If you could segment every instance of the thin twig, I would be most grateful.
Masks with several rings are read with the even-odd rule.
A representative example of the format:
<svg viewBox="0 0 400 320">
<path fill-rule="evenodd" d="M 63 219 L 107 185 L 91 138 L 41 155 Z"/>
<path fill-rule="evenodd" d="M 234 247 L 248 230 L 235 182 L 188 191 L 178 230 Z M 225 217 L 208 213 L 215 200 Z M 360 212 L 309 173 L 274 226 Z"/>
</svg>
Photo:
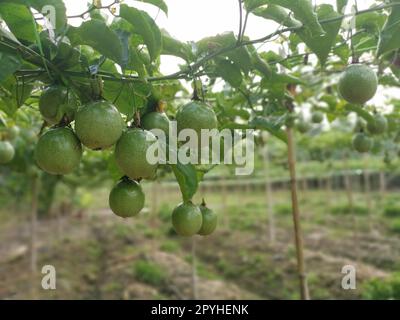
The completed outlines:
<svg viewBox="0 0 400 320">
<path fill-rule="evenodd" d="M 241 40 L 242 33 L 243 21 L 243 14 L 242 1 L 240 0 L 238 0 L 239 6 L 239 29 L 238 33 L 237 44 L 240 44 Z"/>
</svg>

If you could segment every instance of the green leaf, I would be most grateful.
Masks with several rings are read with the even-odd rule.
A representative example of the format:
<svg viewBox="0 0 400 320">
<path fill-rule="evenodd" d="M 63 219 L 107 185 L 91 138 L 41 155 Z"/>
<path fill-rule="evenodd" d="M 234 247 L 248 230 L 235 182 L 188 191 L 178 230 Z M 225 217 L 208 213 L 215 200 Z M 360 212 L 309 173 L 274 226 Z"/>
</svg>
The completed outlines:
<svg viewBox="0 0 400 320">
<path fill-rule="evenodd" d="M 237 39 L 233 32 L 226 32 L 212 37 L 208 37 L 201 40 L 197 42 L 197 55 L 201 56 L 206 53 L 214 52 L 223 48 L 233 47 L 237 44 Z M 239 47 L 232 50 L 221 56 L 225 56 L 235 63 L 242 69 L 244 73 L 248 73 L 253 68 L 252 65 L 251 57 L 247 48 L 243 47 Z"/>
<path fill-rule="evenodd" d="M 130 60 L 128 66 L 128 68 L 134 70 L 138 73 L 139 77 L 144 78 L 146 75 L 147 74 L 146 69 L 143 62 L 138 50 L 136 47 L 131 46 L 130 49 Z"/>
<path fill-rule="evenodd" d="M 322 34 L 317 32 L 310 32 L 307 28 L 307 24 L 305 24 L 305 28 L 300 29 L 296 32 L 301 39 L 317 56 L 322 64 L 324 64 L 332 48 L 336 41 L 336 37 L 339 32 L 341 24 L 341 20 L 323 24 Z M 253 13 L 258 16 L 278 22 L 287 27 L 299 27 L 305 22 L 291 18 L 289 14 L 281 7 L 273 5 L 270 5 L 266 8 L 260 8 Z M 322 5 L 318 7 L 318 19 L 321 20 L 340 17 L 340 14 L 335 11 L 331 5 Z"/>
<path fill-rule="evenodd" d="M 252 53 L 252 63 L 255 69 L 259 71 L 262 75 L 269 78 L 272 74 L 273 73 L 271 68 L 267 62 L 261 58 L 255 50 L 254 48 L 254 50 Z"/>
<path fill-rule="evenodd" d="M 28 7 L 23 5 L 11 3 L 0 3 L 0 14 L 1 18 L 3 18 L 10 30 L 17 38 L 28 41 L 33 42 L 35 41 L 35 33 L 32 24 L 32 14 Z"/>
<path fill-rule="evenodd" d="M 11 54 L 3 52 L 0 52 L 0 83 L 4 81 L 5 80 L 17 70 L 19 69 L 22 64 L 21 60 L 18 56 Z"/>
<path fill-rule="evenodd" d="M 337 12 L 343 14 L 343 8 L 344 10 L 347 5 L 348 1 L 349 0 L 336 0 Z"/>
<path fill-rule="evenodd" d="M 287 136 L 285 131 L 284 131 L 278 126 L 267 119 L 263 117 L 258 116 L 253 119 L 249 124 L 255 128 L 256 129 L 262 130 L 266 130 L 279 139 L 284 142 L 287 143 Z"/>
<path fill-rule="evenodd" d="M 396 49 L 400 48 L 400 5 L 392 7 L 391 12 L 380 34 L 377 52 L 377 56 L 381 56 L 383 54 Z M 400 2 L 400 0 L 393 0 L 393 2 Z"/>
<path fill-rule="evenodd" d="M 254 10 L 259 7 L 269 3 L 269 0 L 244 0 L 245 9 L 249 12 L 253 11 Z"/>
<path fill-rule="evenodd" d="M 146 45 L 150 55 L 151 60 L 153 61 L 158 58 L 161 53 L 162 47 L 162 38 L 160 30 L 152 18 L 145 12 L 129 6 L 122 4 L 120 11 L 120 16 L 124 19 L 128 21 L 134 28 L 134 32 L 142 36 L 143 40 Z"/>
<path fill-rule="evenodd" d="M 316 54 L 319 59 L 321 64 L 324 65 L 332 48 L 336 41 L 336 38 L 339 32 L 341 25 L 341 20 L 336 21 L 323 24 L 323 28 L 325 32 L 325 34 L 321 36 L 310 37 L 307 33 L 302 30 L 299 33 L 299 35 L 309 48 Z M 341 15 L 335 11 L 331 5 L 324 4 L 319 6 L 317 11 L 319 20 L 323 20 L 340 17 Z"/>
<path fill-rule="evenodd" d="M 183 201 L 186 202 L 191 200 L 197 191 L 198 187 L 198 179 L 197 172 L 195 168 L 192 164 L 188 164 L 184 165 L 178 162 L 178 164 L 169 164 L 174 173 L 182 194 Z"/>
<path fill-rule="evenodd" d="M 12 116 L 18 109 L 29 97 L 34 86 L 25 84 L 23 86 L 21 83 L 17 83 L 14 76 L 10 76 L 2 82 L 0 89 L 0 109 L 4 111 L 8 115 Z"/>
<path fill-rule="evenodd" d="M 70 27 L 67 35 L 71 41 L 72 46 L 79 45 L 86 45 L 90 46 L 97 51 L 108 58 L 120 64 L 122 59 L 122 46 L 120 41 L 116 33 L 111 30 L 105 23 L 99 20 L 92 20 L 85 22 L 79 27 Z"/>
<path fill-rule="evenodd" d="M 168 8 L 166 4 L 163 0 L 135 0 L 138 1 L 148 3 L 153 5 L 157 7 L 163 11 L 167 16 L 168 14 Z"/>
<path fill-rule="evenodd" d="M 311 0 L 269 0 L 269 3 L 281 6 L 286 8 L 292 11 L 295 19 L 299 20 L 304 26 L 305 30 L 310 33 L 311 36 L 318 36 L 324 34 L 324 31 L 319 22 L 316 14 L 313 9 L 313 4 L 312 6 Z"/>
<path fill-rule="evenodd" d="M 108 160 L 107 165 L 107 169 L 110 175 L 114 182 L 116 182 L 120 180 L 124 175 L 124 173 L 120 170 L 118 165 L 117 165 L 114 152 L 112 152 L 109 157 Z"/>
<path fill-rule="evenodd" d="M 228 83 L 233 87 L 236 88 L 240 87 L 240 86 L 242 82 L 242 75 L 240 69 L 237 65 L 230 61 L 225 59 L 222 59 L 217 61 L 216 70 L 217 74 L 220 76 Z"/>
<path fill-rule="evenodd" d="M 268 5 L 268 7 L 259 8 L 255 10 L 254 11 L 253 13 L 258 16 L 267 19 L 272 20 L 287 27 L 301 27 L 303 23 L 292 18 L 290 14 L 283 8 L 279 6 L 275 5 Z"/>
<path fill-rule="evenodd" d="M 0 36 L 1 38 L 5 38 L 9 40 L 14 43 L 20 44 L 20 43 L 16 37 L 9 31 L 7 30 L 0 24 Z"/>
<path fill-rule="evenodd" d="M 166 55 L 171 55 L 182 58 L 183 59 L 188 62 L 193 60 L 193 56 L 192 52 L 191 47 L 189 44 L 183 43 L 173 38 L 169 35 L 167 31 L 163 30 L 162 31 L 162 36 L 163 48 L 161 54 Z"/>
</svg>

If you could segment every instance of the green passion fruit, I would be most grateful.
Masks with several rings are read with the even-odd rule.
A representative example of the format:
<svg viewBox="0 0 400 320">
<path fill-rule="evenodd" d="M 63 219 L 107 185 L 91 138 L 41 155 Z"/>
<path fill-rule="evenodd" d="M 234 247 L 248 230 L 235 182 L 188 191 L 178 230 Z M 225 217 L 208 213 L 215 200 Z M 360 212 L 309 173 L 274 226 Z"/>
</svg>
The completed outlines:
<svg viewBox="0 0 400 320">
<path fill-rule="evenodd" d="M 324 119 L 324 114 L 322 112 L 318 111 L 314 111 L 312 114 L 311 119 L 312 123 L 317 124 L 321 124 Z"/>
<path fill-rule="evenodd" d="M 123 173 L 133 180 L 144 179 L 152 179 L 156 176 L 157 164 L 148 163 L 147 152 L 150 147 L 158 143 L 157 138 L 149 131 L 136 128 L 125 130 L 117 143 L 115 149 L 115 155 L 116 163 Z"/>
<path fill-rule="evenodd" d="M 354 104 L 363 104 L 373 98 L 377 90 L 378 83 L 378 79 L 376 73 L 369 67 L 365 65 L 361 64 L 352 64 L 345 69 L 340 78 L 338 86 L 340 95 L 348 102 Z"/>
<path fill-rule="evenodd" d="M 206 236 L 212 234 L 215 230 L 217 226 L 218 218 L 217 214 L 212 210 L 203 204 L 200 206 L 200 210 L 202 214 L 202 225 L 198 233 L 199 235 Z"/>
<path fill-rule="evenodd" d="M 149 131 L 154 129 L 158 129 L 162 130 L 165 134 L 167 137 L 169 134 L 170 122 L 166 114 L 165 113 L 157 112 L 151 112 L 144 115 L 141 120 L 141 126 L 145 129 Z"/>
<path fill-rule="evenodd" d="M 14 148 L 10 142 L 6 141 L 0 141 L 0 164 L 6 164 L 10 162 L 14 158 L 15 152 Z"/>
<path fill-rule="evenodd" d="M 179 235 L 184 236 L 192 236 L 198 233 L 202 226 L 202 220 L 203 220 L 201 211 L 199 207 L 189 202 L 185 203 L 181 203 L 173 210 L 172 217 L 172 223 L 175 230 Z"/>
<path fill-rule="evenodd" d="M 99 150 L 108 148 L 115 144 L 121 136 L 125 126 L 122 118 L 116 107 L 112 104 L 106 101 L 96 101 L 83 106 L 77 112 L 75 120 L 75 131 L 82 144 L 91 149 L 95 150 Z"/>
<path fill-rule="evenodd" d="M 135 216 L 143 209 L 145 200 L 145 196 L 139 183 L 135 181 L 124 179 L 114 186 L 109 196 L 109 204 L 112 211 L 117 215 L 124 218 Z"/>
<path fill-rule="evenodd" d="M 370 151 L 373 145 L 373 141 L 369 136 L 362 132 L 358 133 L 353 137 L 352 143 L 353 147 L 353 148 L 357 151 L 361 153 L 365 153 Z"/>
<path fill-rule="evenodd" d="M 39 110 L 42 116 L 49 124 L 54 125 L 59 123 L 65 116 L 69 122 L 74 120 L 75 115 L 77 107 L 77 101 L 73 93 L 65 87 L 57 85 L 52 86 L 44 90 L 40 97 L 39 102 Z"/>
<path fill-rule="evenodd" d="M 80 142 L 72 130 L 68 128 L 55 128 L 57 129 L 52 129 L 43 134 L 39 139 L 35 151 L 35 158 L 37 163 L 40 168 L 48 173 L 58 175 L 62 175 L 70 173 L 79 166 L 82 155 L 82 147 Z"/>
<path fill-rule="evenodd" d="M 374 114 L 374 119 L 372 122 L 368 122 L 367 125 L 367 129 L 370 134 L 374 135 L 378 135 L 383 133 L 387 130 L 388 126 L 388 122 L 386 118 L 386 117 L 380 114 L 376 114 L 375 116 Z"/>
<path fill-rule="evenodd" d="M 178 133 L 185 129 L 190 129 L 194 130 L 199 138 L 199 141 L 201 141 L 201 129 L 215 129 L 218 127 L 218 123 L 217 118 L 214 112 L 206 103 L 199 101 L 192 101 L 187 104 L 181 107 L 178 111 L 176 115 Z"/>
</svg>

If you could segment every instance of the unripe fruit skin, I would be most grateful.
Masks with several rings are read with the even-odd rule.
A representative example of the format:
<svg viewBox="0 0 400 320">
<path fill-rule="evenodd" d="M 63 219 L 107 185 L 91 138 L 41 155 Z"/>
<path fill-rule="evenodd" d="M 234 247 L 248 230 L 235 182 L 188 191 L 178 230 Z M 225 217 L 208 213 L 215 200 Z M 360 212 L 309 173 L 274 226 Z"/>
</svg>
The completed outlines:
<svg viewBox="0 0 400 320">
<path fill-rule="evenodd" d="M 109 205 L 112 211 L 117 215 L 124 218 L 131 217 L 136 215 L 143 209 L 145 201 L 145 196 L 140 185 L 135 181 L 131 181 L 125 180 L 119 182 L 111 191 L 109 197 Z"/>
<path fill-rule="evenodd" d="M 352 142 L 353 148 L 357 151 L 361 153 L 365 153 L 370 151 L 373 145 L 373 140 L 370 138 L 364 133 L 357 133 L 353 138 Z"/>
<path fill-rule="evenodd" d="M 51 86 L 46 89 L 42 94 L 39 101 L 39 110 L 45 121 L 52 125 L 58 124 L 62 119 L 65 114 L 70 121 L 74 120 L 75 114 L 77 107 L 77 103 L 75 98 L 71 91 L 64 87 L 60 86 Z"/>
<path fill-rule="evenodd" d="M 124 132 L 116 145 L 115 152 L 115 156 L 116 162 L 120 169 L 130 178 L 134 180 L 137 180 L 141 178 L 146 179 L 151 179 L 155 177 L 157 168 L 157 164 L 149 164 L 146 158 L 146 154 L 149 147 L 158 142 L 155 136 L 149 131 L 136 128 L 132 129 L 129 129 Z"/>
<path fill-rule="evenodd" d="M 148 130 L 159 129 L 163 131 L 166 135 L 167 137 L 169 134 L 169 130 L 170 122 L 166 114 L 165 113 L 155 112 L 151 112 L 145 115 L 144 115 L 142 119 L 141 120 L 141 124 L 144 129 Z"/>
<path fill-rule="evenodd" d="M 199 207 L 191 203 L 180 203 L 174 210 L 172 214 L 172 223 L 175 230 L 179 235 L 184 236 L 192 236 L 196 234 L 200 231 L 202 224 L 202 214 Z"/>
<path fill-rule="evenodd" d="M 76 114 L 75 125 L 75 131 L 82 144 L 91 149 L 96 150 L 105 149 L 115 144 L 121 136 L 124 128 L 123 120 L 119 112 L 115 106 L 108 102 L 104 101 L 97 101 L 81 107 Z"/>
<path fill-rule="evenodd" d="M 59 175 L 64 175 L 72 172 L 79 165 L 82 155 L 82 147 L 80 142 L 72 130 L 68 128 L 56 128 L 48 131 L 40 137 L 35 150 L 35 160 L 40 168 L 50 174 Z"/>
<path fill-rule="evenodd" d="M 305 133 L 309 131 L 310 127 L 308 123 L 303 120 L 299 121 L 296 125 L 296 127 L 299 132 L 304 134 Z"/>
<path fill-rule="evenodd" d="M 197 134 L 200 139 L 201 136 L 201 129 L 216 129 L 218 126 L 218 122 L 216 116 L 214 112 L 208 105 L 203 102 L 199 101 L 191 101 L 191 102 L 181 107 L 177 112 L 176 117 L 178 133 L 185 129 L 193 129 Z"/>
<path fill-rule="evenodd" d="M 322 112 L 314 112 L 312 115 L 311 121 L 315 124 L 319 124 L 323 121 L 324 117 L 324 116 Z"/>
<path fill-rule="evenodd" d="M 37 137 L 36 133 L 32 130 L 25 130 L 22 135 L 25 141 L 29 143 L 36 143 L 38 137 Z"/>
<path fill-rule="evenodd" d="M 14 126 L 7 128 L 6 135 L 6 136 L 8 140 L 12 140 L 16 139 L 19 135 L 20 131 L 19 127 L 15 126 Z"/>
<path fill-rule="evenodd" d="M 384 133 L 387 129 L 388 127 L 388 123 L 387 118 L 382 115 L 378 114 L 374 116 L 374 121 L 372 122 L 368 122 L 367 125 L 368 133 L 376 135 Z"/>
<path fill-rule="evenodd" d="M 10 162 L 14 158 L 15 152 L 14 148 L 9 141 L 0 141 L 0 164 L 6 164 Z"/>
<path fill-rule="evenodd" d="M 202 215 L 202 224 L 201 228 L 198 233 L 199 235 L 206 236 L 212 234 L 215 230 L 217 226 L 218 218 L 218 217 L 215 213 L 215 212 L 205 206 L 201 205 L 200 208 Z"/>
<path fill-rule="evenodd" d="M 372 69 L 367 66 L 360 64 L 352 64 L 345 69 L 340 78 L 338 86 L 340 95 L 347 101 L 354 104 L 363 104 L 372 98 L 375 94 L 377 90 L 378 83 L 378 79 L 376 73 Z"/>
</svg>

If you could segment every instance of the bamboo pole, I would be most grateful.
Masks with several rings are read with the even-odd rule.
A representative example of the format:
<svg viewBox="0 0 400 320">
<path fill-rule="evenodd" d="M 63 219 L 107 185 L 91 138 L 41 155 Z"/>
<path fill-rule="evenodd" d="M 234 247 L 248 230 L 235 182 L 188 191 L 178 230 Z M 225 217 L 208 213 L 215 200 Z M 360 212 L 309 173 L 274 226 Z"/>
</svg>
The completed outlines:
<svg viewBox="0 0 400 320">
<path fill-rule="evenodd" d="M 31 199 L 30 222 L 30 262 L 31 284 L 31 288 L 32 298 L 36 300 L 37 294 L 37 272 L 38 268 L 37 263 L 37 221 L 38 199 L 38 186 L 39 180 L 36 176 L 32 178 L 31 185 Z"/>
<path fill-rule="evenodd" d="M 299 208 L 297 190 L 296 172 L 295 151 L 295 143 L 293 137 L 293 130 L 289 126 L 286 130 L 287 132 L 288 158 L 288 162 L 290 174 L 291 197 L 292 199 L 292 210 L 294 226 L 295 242 L 297 258 L 298 275 L 300 282 L 300 294 L 302 300 L 309 300 L 310 298 L 307 281 L 307 276 L 305 270 L 305 266 L 303 248 L 303 238 L 301 229 Z"/>
<path fill-rule="evenodd" d="M 264 161 L 265 175 L 265 185 L 266 199 L 268 222 L 268 231 L 270 243 L 274 245 L 276 237 L 275 228 L 275 222 L 273 208 L 272 190 L 269 172 L 269 157 L 268 148 L 266 144 L 265 147 Z"/>
<path fill-rule="evenodd" d="M 229 226 L 228 208 L 227 197 L 228 199 L 227 192 L 227 184 L 225 180 L 221 180 L 223 181 L 220 181 L 220 187 L 222 199 L 222 211 L 224 223 L 225 226 Z"/>
<path fill-rule="evenodd" d="M 380 171 L 379 176 L 379 180 L 380 198 L 380 199 L 382 203 L 385 197 L 386 191 L 386 178 L 385 173 L 384 171 Z"/>
<path fill-rule="evenodd" d="M 192 257 L 192 294 L 193 300 L 197 300 L 198 298 L 197 272 L 196 257 L 196 236 L 193 236 L 192 239 L 192 253 L 191 251 Z"/>
</svg>

